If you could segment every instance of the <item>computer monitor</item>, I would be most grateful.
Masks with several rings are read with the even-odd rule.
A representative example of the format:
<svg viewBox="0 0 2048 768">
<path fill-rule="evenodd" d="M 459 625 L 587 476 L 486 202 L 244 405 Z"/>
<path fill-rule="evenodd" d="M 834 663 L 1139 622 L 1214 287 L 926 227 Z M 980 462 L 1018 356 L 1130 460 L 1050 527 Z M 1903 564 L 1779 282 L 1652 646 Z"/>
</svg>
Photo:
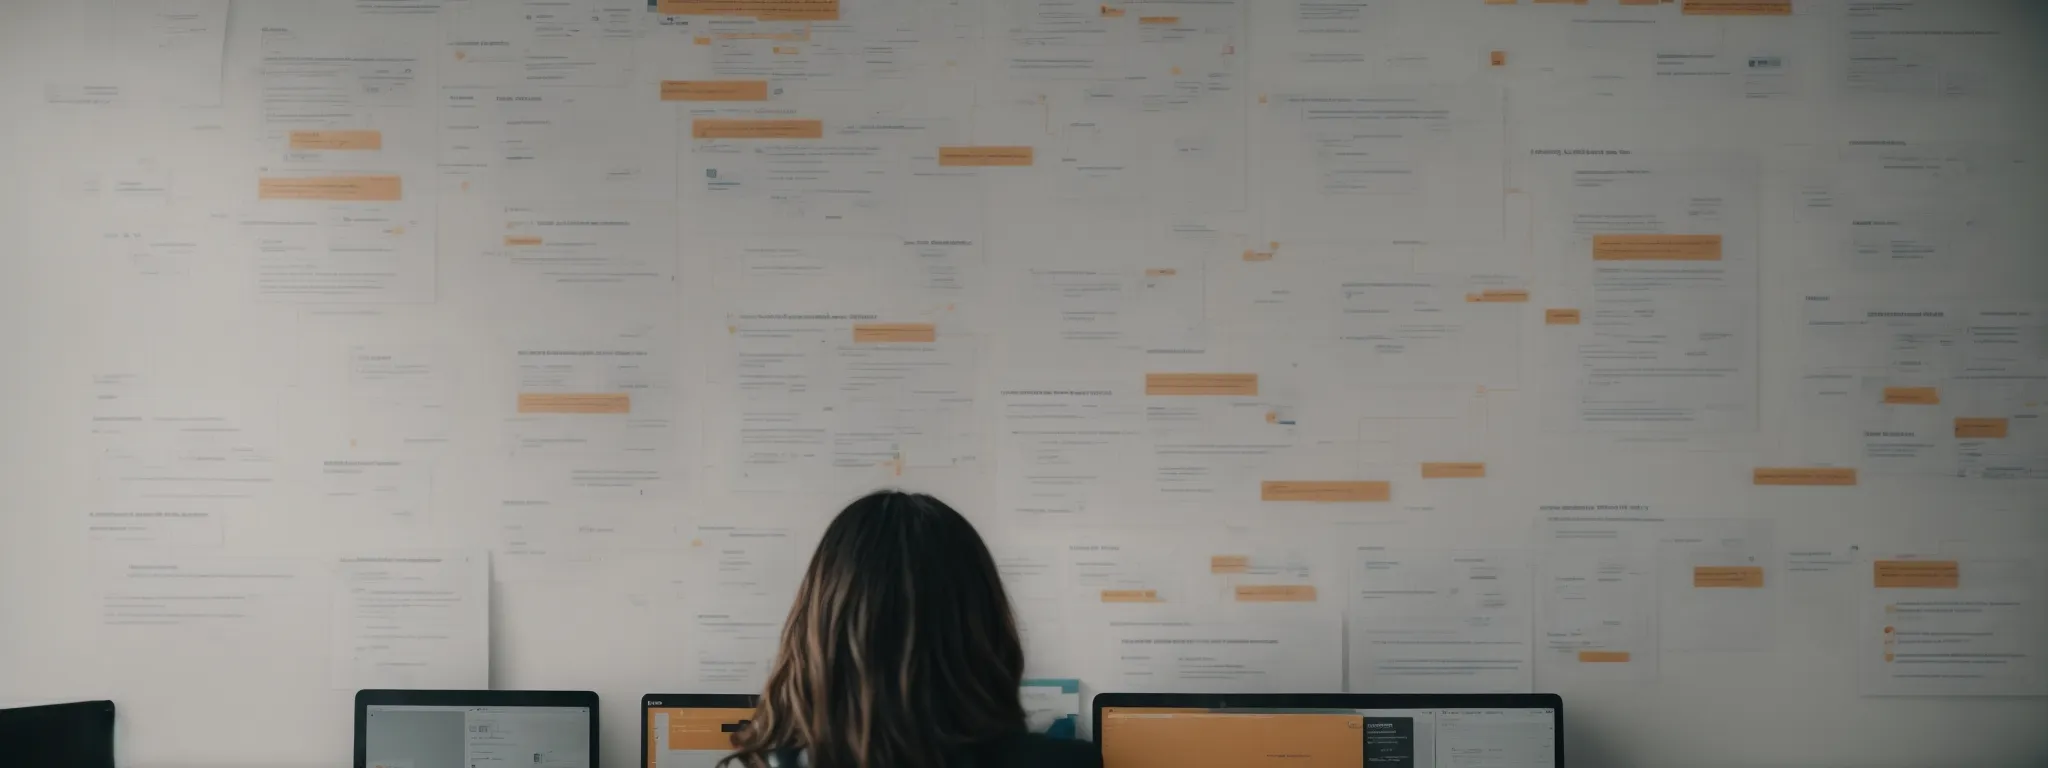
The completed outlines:
<svg viewBox="0 0 2048 768">
<path fill-rule="evenodd" d="M 359 690 L 355 703 L 355 768 L 598 768 L 598 696 L 590 692 Z"/>
<path fill-rule="evenodd" d="M 1094 700 L 1094 725 L 1105 768 L 1237 768 L 1264 765 L 1351 766 L 1381 768 L 1557 768 L 1563 765 L 1562 700 L 1553 694 L 1473 695 L 1272 694 L 1256 695 L 1158 694 L 1101 694 Z"/>
<path fill-rule="evenodd" d="M 732 738 L 754 714 L 759 696 L 746 694 L 646 694 L 642 700 L 641 735 L 642 755 L 641 764 L 647 768 L 711 768 L 733 751 Z"/>
</svg>

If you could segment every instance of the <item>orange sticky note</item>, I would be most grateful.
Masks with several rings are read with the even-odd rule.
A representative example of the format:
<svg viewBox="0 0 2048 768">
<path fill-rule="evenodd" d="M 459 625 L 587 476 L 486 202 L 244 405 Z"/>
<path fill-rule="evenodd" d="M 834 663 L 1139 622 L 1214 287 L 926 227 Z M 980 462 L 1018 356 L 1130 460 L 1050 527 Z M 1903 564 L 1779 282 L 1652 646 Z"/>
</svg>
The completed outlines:
<svg viewBox="0 0 2048 768">
<path fill-rule="evenodd" d="M 657 0 L 657 12 L 670 15 L 697 15 L 747 17 L 763 20 L 803 21 L 808 20 L 836 20 L 840 18 L 840 0 Z"/>
<path fill-rule="evenodd" d="M 259 200 L 296 200 L 374 202 L 398 201 L 402 199 L 402 185 L 399 175 L 370 175 L 366 176 L 283 177 L 267 177 L 259 179 Z"/>
<path fill-rule="evenodd" d="M 504 237 L 504 245 L 510 247 L 533 246 L 538 246 L 543 245 L 543 239 L 539 236 L 517 235 L 508 235 Z"/>
<path fill-rule="evenodd" d="M 1258 392 L 1258 375 L 1243 373 L 1153 373 L 1146 376 L 1146 394 L 1152 396 L 1256 396 Z"/>
<path fill-rule="evenodd" d="M 1180 23 L 1180 17 L 1176 16 L 1147 16 L 1140 18 L 1140 24 L 1151 25 L 1171 25 Z"/>
<path fill-rule="evenodd" d="M 756 102 L 769 100 L 769 83 L 765 80 L 683 81 L 679 80 L 663 80 L 660 87 L 661 101 L 699 102 Z"/>
<path fill-rule="evenodd" d="M 380 130 L 297 130 L 289 133 L 289 147 L 294 150 L 341 151 L 382 150 L 382 135 Z"/>
<path fill-rule="evenodd" d="M 711 46 L 714 40 L 709 36 L 697 36 L 693 38 L 693 44 L 700 46 Z"/>
<path fill-rule="evenodd" d="M 1321 503 L 1386 502 L 1391 500 L 1391 483 L 1387 481 L 1264 481 L 1261 485 L 1261 500 L 1269 502 L 1308 502 Z"/>
<path fill-rule="evenodd" d="M 939 153 L 939 164 L 943 167 L 1027 167 L 1034 165 L 1035 149 L 1030 146 L 941 146 Z"/>
<path fill-rule="evenodd" d="M 1211 557 L 1211 574 L 1237 574 L 1249 572 L 1250 557 L 1242 555 L 1216 555 Z"/>
<path fill-rule="evenodd" d="M 1505 51 L 1499 50 L 1493 50 L 1490 57 L 1491 66 L 1500 67 L 1506 64 L 1507 55 Z"/>
<path fill-rule="evenodd" d="M 1531 295 L 1527 289 L 1486 289 L 1480 292 L 1467 294 L 1466 301 L 1472 303 L 1527 303 Z"/>
<path fill-rule="evenodd" d="M 1239 602 L 1314 602 L 1317 598 L 1316 587 L 1309 585 L 1240 585 L 1235 588 L 1235 600 Z"/>
<path fill-rule="evenodd" d="M 1107 18 L 1123 18 L 1126 14 L 1126 9 L 1104 5 L 1101 8 L 1101 16 Z"/>
<path fill-rule="evenodd" d="M 1692 585 L 1696 588 L 1764 588 L 1764 577 L 1763 568 L 1759 566 L 1695 566 Z"/>
<path fill-rule="evenodd" d="M 1941 403 L 1938 389 L 1934 387 L 1886 387 L 1883 394 L 1883 403 L 1889 405 L 1937 405 Z"/>
<path fill-rule="evenodd" d="M 1596 261 L 1719 261 L 1723 258 L 1722 236 L 1718 235 L 1596 235 L 1594 239 L 1593 256 Z"/>
<path fill-rule="evenodd" d="M 1773 467 L 1769 468 L 1755 468 L 1753 472 L 1753 484 L 1760 486 L 1854 486 L 1858 484 L 1858 471 L 1854 468 L 1820 467 Z"/>
<path fill-rule="evenodd" d="M 2009 418 L 1955 418 L 1954 423 L 1954 436 L 1959 439 L 2003 439 L 2009 437 Z"/>
<path fill-rule="evenodd" d="M 692 137 L 696 139 L 820 139 L 823 134 L 823 121 L 814 119 L 763 119 L 697 118 L 692 123 Z"/>
<path fill-rule="evenodd" d="M 1545 325 L 1580 325 L 1582 316 L 1581 310 L 1575 309 L 1552 308 L 1545 311 Z"/>
<path fill-rule="evenodd" d="M 1158 603 L 1163 601 L 1157 594 L 1156 590 L 1144 589 L 1133 589 L 1117 590 L 1107 589 L 1100 592 L 1100 600 L 1104 603 Z"/>
<path fill-rule="evenodd" d="M 1247 250 L 1243 252 L 1242 260 L 1248 262 L 1261 262 L 1272 261 L 1275 254 L 1271 251 L 1263 251 Z"/>
<path fill-rule="evenodd" d="M 853 341 L 858 344 L 885 343 L 934 343 L 936 339 L 936 325 L 932 323 L 860 323 L 853 326 Z"/>
<path fill-rule="evenodd" d="M 629 393 L 521 393 L 518 397 L 518 412 L 524 414 L 626 414 L 631 412 Z"/>
<path fill-rule="evenodd" d="M 1582 650 L 1577 655 L 1578 661 L 1582 663 L 1625 663 L 1631 661 L 1631 653 L 1623 651 L 1612 651 Z"/>
<path fill-rule="evenodd" d="M 1792 0 L 1685 0 L 1682 7 L 1682 15 L 1719 16 L 1792 16 Z"/>
<path fill-rule="evenodd" d="M 1889 589 L 1959 589 L 1960 570 L 1958 561 L 1910 560 L 1882 560 L 1874 562 L 1874 587 Z"/>
<path fill-rule="evenodd" d="M 1424 462 L 1422 466 L 1422 478 L 1427 479 L 1469 479 L 1486 477 L 1487 465 L 1482 462 Z"/>
</svg>

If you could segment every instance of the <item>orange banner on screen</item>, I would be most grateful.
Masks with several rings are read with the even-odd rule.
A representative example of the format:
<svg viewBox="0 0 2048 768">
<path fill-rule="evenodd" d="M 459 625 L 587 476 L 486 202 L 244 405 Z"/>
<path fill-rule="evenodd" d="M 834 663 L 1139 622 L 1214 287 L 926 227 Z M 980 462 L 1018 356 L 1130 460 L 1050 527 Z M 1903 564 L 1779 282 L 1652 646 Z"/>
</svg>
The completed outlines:
<svg viewBox="0 0 2048 768">
<path fill-rule="evenodd" d="M 1631 653 L 1623 651 L 1612 651 L 1582 650 L 1577 653 L 1577 660 L 1582 663 L 1626 663 L 1631 661 Z"/>
<path fill-rule="evenodd" d="M 835 20 L 840 18 L 840 0 L 657 0 L 657 13 L 672 15 L 697 15 L 739 17 L 778 21 Z"/>
<path fill-rule="evenodd" d="M 1879 560 L 1874 563 L 1874 587 L 1888 589 L 1959 589 L 1960 574 L 1959 563 L 1955 561 L 1919 560 Z"/>
<path fill-rule="evenodd" d="M 1580 325 L 1582 321 L 1582 314 L 1580 309 L 1560 309 L 1555 308 L 1545 310 L 1545 321 L 1547 325 Z"/>
<path fill-rule="evenodd" d="M 658 715 L 667 715 L 666 746 L 669 750 L 711 751 L 728 752 L 733 749 L 733 733 L 756 714 L 753 709 L 737 708 L 655 708 L 646 710 L 646 716 L 651 720 Z M 650 748 L 649 761 L 656 761 L 657 755 Z M 649 735 L 657 732 L 650 721 Z"/>
<path fill-rule="evenodd" d="M 1146 394 L 1152 396 L 1256 396 L 1259 392 L 1257 374 L 1224 373 L 1153 373 L 1146 376 Z"/>
<path fill-rule="evenodd" d="M 1753 484 L 1760 486 L 1854 486 L 1858 484 L 1858 471 L 1853 468 L 1819 467 L 1776 467 L 1772 468 L 1754 468 L 1753 473 Z"/>
<path fill-rule="evenodd" d="M 1028 167 L 1034 164 L 1035 148 L 1031 146 L 941 146 L 939 153 L 939 164 L 943 167 Z"/>
<path fill-rule="evenodd" d="M 402 200 L 402 185 L 399 175 L 365 175 L 361 176 L 269 177 L 259 179 L 259 200 L 293 200 L 359 202 L 388 202 Z"/>
<path fill-rule="evenodd" d="M 1482 291 L 1466 294 L 1467 303 L 1527 303 L 1530 298 L 1530 292 L 1525 289 L 1487 289 Z"/>
<path fill-rule="evenodd" d="M 814 119 L 747 119 L 725 118 L 698 118 L 692 122 L 692 137 L 696 139 L 818 139 L 823 137 L 823 121 Z"/>
<path fill-rule="evenodd" d="M 1314 602 L 1318 599 L 1316 587 L 1309 585 L 1239 585 L 1234 589 L 1236 602 Z"/>
<path fill-rule="evenodd" d="M 1211 574 L 1240 574 L 1248 572 L 1250 563 L 1250 556 L 1238 555 L 1216 555 L 1211 557 Z"/>
<path fill-rule="evenodd" d="M 1126 589 L 1122 590 L 1101 590 L 1100 595 L 1100 601 L 1104 603 L 1155 603 L 1164 602 L 1158 595 L 1156 590 L 1144 589 Z"/>
<path fill-rule="evenodd" d="M 1959 439 L 2003 439 L 2009 437 L 2009 418 L 1955 418 L 1954 423 L 1954 436 Z"/>
<path fill-rule="evenodd" d="M 932 343 L 936 341 L 936 325 L 932 323 L 860 323 L 853 326 L 853 341 L 858 344 L 887 343 Z"/>
<path fill-rule="evenodd" d="M 1673 235 L 1628 234 L 1624 235 L 1595 235 L 1592 255 L 1596 261 L 1720 261 L 1723 256 L 1723 240 L 1721 235 Z"/>
<path fill-rule="evenodd" d="M 1886 387 L 1883 393 L 1883 403 L 1889 405 L 1939 405 L 1941 401 L 1938 389 L 1934 387 Z"/>
<path fill-rule="evenodd" d="M 702 102 L 756 102 L 769 100 L 769 83 L 765 80 L 681 81 L 666 80 L 661 82 L 660 95 L 661 101 Z"/>
<path fill-rule="evenodd" d="M 1482 462 L 1424 462 L 1422 466 L 1422 478 L 1427 479 L 1473 479 L 1487 477 L 1487 465 Z"/>
<path fill-rule="evenodd" d="M 382 133 L 378 130 L 301 130 L 289 132 L 289 145 L 292 150 L 319 151 L 362 151 L 382 149 Z"/>
<path fill-rule="evenodd" d="M 544 244 L 543 238 L 539 236 L 519 235 L 506 235 L 503 240 L 505 246 L 512 247 L 522 247 L 539 246 Z"/>
<path fill-rule="evenodd" d="M 1684 0 L 1682 7 L 1682 15 L 1711 16 L 1792 16 L 1793 0 Z"/>
<path fill-rule="evenodd" d="M 1261 500 L 1269 502 L 1306 502 L 1329 503 L 1362 502 L 1385 502 L 1391 499 L 1391 481 L 1264 481 L 1261 485 Z"/>
<path fill-rule="evenodd" d="M 1103 708 L 1102 733 L 1096 735 L 1102 749 L 1102 765 L 1118 768 L 1244 768 L 1248 766 L 1366 766 L 1364 723 L 1361 715 L 1309 713 L 1267 714 L 1214 713 L 1199 709 L 1179 710 L 1116 708 Z"/>
<path fill-rule="evenodd" d="M 631 412 L 629 393 L 523 393 L 518 396 L 518 412 L 522 414 L 626 414 Z"/>
<path fill-rule="evenodd" d="M 1764 588 L 1764 577 L 1763 568 L 1759 566 L 1695 566 L 1693 574 L 1693 587 L 1698 588 Z"/>
</svg>

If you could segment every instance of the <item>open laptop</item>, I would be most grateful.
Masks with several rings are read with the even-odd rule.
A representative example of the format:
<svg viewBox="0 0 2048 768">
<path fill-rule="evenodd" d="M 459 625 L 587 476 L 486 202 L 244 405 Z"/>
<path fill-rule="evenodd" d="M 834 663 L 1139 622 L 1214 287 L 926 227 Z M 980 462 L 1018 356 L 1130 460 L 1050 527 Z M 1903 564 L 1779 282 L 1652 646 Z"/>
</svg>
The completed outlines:
<svg viewBox="0 0 2048 768">
<path fill-rule="evenodd" d="M 1376 768 L 1464 768 L 1468 767 L 1559 768 L 1563 766 L 1562 703 L 1555 694 L 1443 695 L 1306 694 L 1123 694 L 1099 694 L 1094 701 L 1094 733 L 1103 753 L 1103 768 L 1237 768 L 1262 765 L 1358 766 Z"/>
<path fill-rule="evenodd" d="M 359 690 L 355 702 L 354 768 L 599 768 L 598 695 L 588 692 L 493 691 Z"/>
<path fill-rule="evenodd" d="M 641 732 L 642 764 L 646 768 L 711 768 L 733 751 L 732 740 L 735 733 L 753 716 L 759 697 L 751 694 L 646 694 L 642 700 Z"/>
</svg>

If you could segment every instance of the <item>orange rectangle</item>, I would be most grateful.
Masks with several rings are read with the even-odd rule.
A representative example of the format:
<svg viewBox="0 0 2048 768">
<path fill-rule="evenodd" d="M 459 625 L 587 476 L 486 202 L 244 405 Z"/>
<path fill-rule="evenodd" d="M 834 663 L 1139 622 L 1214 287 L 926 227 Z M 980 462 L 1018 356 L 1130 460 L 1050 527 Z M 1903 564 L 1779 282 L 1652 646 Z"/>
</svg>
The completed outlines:
<svg viewBox="0 0 2048 768">
<path fill-rule="evenodd" d="M 518 397 L 518 412 L 522 414 L 626 414 L 631 412 L 630 393 L 521 393 Z"/>
<path fill-rule="evenodd" d="M 1858 471 L 1854 468 L 1820 467 L 1762 467 L 1753 469 L 1753 484 L 1759 486 L 1854 486 L 1858 484 Z"/>
<path fill-rule="evenodd" d="M 1692 585 L 1696 588 L 1764 588 L 1764 569 L 1759 566 L 1695 566 Z"/>
<path fill-rule="evenodd" d="M 1463 479 L 1484 478 L 1487 474 L 1487 465 L 1482 462 L 1424 462 L 1422 466 L 1422 478 L 1427 479 Z"/>
<path fill-rule="evenodd" d="M 1150 268 L 1145 270 L 1146 277 L 1167 277 L 1176 276 L 1178 273 L 1177 269 L 1171 268 Z"/>
<path fill-rule="evenodd" d="M 1309 585 L 1240 585 L 1235 588 L 1235 601 L 1240 602 L 1314 602 L 1318 599 L 1316 587 Z"/>
<path fill-rule="evenodd" d="M 1180 23 L 1181 19 L 1177 16 L 1148 16 L 1141 17 L 1139 23 L 1146 25 L 1171 25 Z"/>
<path fill-rule="evenodd" d="M 1157 594 L 1157 590 L 1145 589 L 1105 589 L 1100 592 L 1100 601 L 1104 603 L 1158 603 L 1163 601 Z"/>
<path fill-rule="evenodd" d="M 934 343 L 936 339 L 936 325 L 932 323 L 860 323 L 853 326 L 853 341 L 858 344 L 883 343 Z"/>
<path fill-rule="evenodd" d="M 1242 555 L 1216 555 L 1211 557 L 1211 574 L 1237 574 L 1249 572 L 1250 557 Z"/>
<path fill-rule="evenodd" d="M 1685 0 L 1682 7 L 1682 15 L 1715 16 L 1792 16 L 1792 0 Z"/>
<path fill-rule="evenodd" d="M 1941 401 L 1937 387 L 1886 387 L 1883 394 L 1883 403 L 1889 405 L 1939 405 Z"/>
<path fill-rule="evenodd" d="M 1243 373 L 1154 373 L 1146 375 L 1146 394 L 1152 396 L 1255 396 L 1259 394 L 1258 375 Z"/>
<path fill-rule="evenodd" d="M 1101 16 L 1105 18 L 1121 18 L 1125 16 L 1127 12 L 1123 8 L 1106 5 L 1100 7 Z"/>
<path fill-rule="evenodd" d="M 402 182 L 398 175 L 367 175 L 363 176 L 267 177 L 259 179 L 259 200 L 292 200 L 374 202 L 398 201 L 402 199 Z"/>
<path fill-rule="evenodd" d="M 1261 500 L 1269 502 L 1305 502 L 1328 503 L 1366 502 L 1386 502 L 1391 500 L 1391 481 L 1264 481 L 1261 485 Z"/>
<path fill-rule="evenodd" d="M 802 21 L 835 20 L 840 18 L 840 0 L 657 0 L 657 12 L 670 15 L 699 15 L 741 17 L 769 20 Z"/>
<path fill-rule="evenodd" d="M 1466 301 L 1472 303 L 1528 303 L 1531 293 L 1525 289 L 1487 289 L 1480 292 L 1466 294 Z"/>
<path fill-rule="evenodd" d="M 1577 655 L 1578 661 L 1582 663 L 1625 663 L 1631 661 L 1631 652 L 1616 651 L 1582 650 Z"/>
<path fill-rule="evenodd" d="M 1554 308 L 1545 310 L 1545 325 L 1580 325 L 1582 321 L 1582 312 L 1578 309 L 1571 309 Z"/>
<path fill-rule="evenodd" d="M 1272 261 L 1275 254 L 1271 251 L 1265 251 L 1247 250 L 1243 252 L 1242 260 L 1248 262 L 1261 262 Z"/>
<path fill-rule="evenodd" d="M 698 80 L 691 81 L 673 80 L 663 80 L 660 87 L 660 97 L 662 101 L 694 102 L 757 102 L 769 100 L 769 83 L 765 80 L 726 80 L 720 81 Z"/>
<path fill-rule="evenodd" d="M 748 119 L 726 118 L 698 118 L 692 122 L 692 137 L 696 139 L 818 139 L 823 137 L 823 121 L 814 119 Z"/>
<path fill-rule="evenodd" d="M 1498 67 L 1505 66 L 1506 62 L 1506 52 L 1501 50 L 1495 50 L 1491 52 L 1490 59 L 1491 66 Z"/>
<path fill-rule="evenodd" d="M 1035 149 L 1030 146 L 941 146 L 939 153 L 939 164 L 944 167 L 1027 167 L 1034 165 Z"/>
<path fill-rule="evenodd" d="M 1723 257 L 1723 238 L 1719 235 L 1697 235 L 1626 234 L 1622 235 L 1595 235 L 1592 256 L 1597 261 L 1720 261 Z"/>
<path fill-rule="evenodd" d="M 509 247 L 530 246 L 538 246 L 543 245 L 543 238 L 539 236 L 515 235 L 508 235 L 503 238 L 504 245 Z"/>
<path fill-rule="evenodd" d="M 382 149 L 382 134 L 380 130 L 296 130 L 289 133 L 289 145 L 291 150 L 336 151 L 362 151 Z"/>
<path fill-rule="evenodd" d="M 1888 589 L 1959 589 L 1960 574 L 1959 563 L 1955 561 L 1911 560 L 1879 560 L 1874 563 L 1874 587 Z"/>
<path fill-rule="evenodd" d="M 2003 439 L 2009 437 L 2009 418 L 1955 418 L 1954 423 L 1954 436 L 1959 439 Z"/>
<path fill-rule="evenodd" d="M 728 726 L 734 726 L 753 717 L 756 710 L 743 708 L 669 708 L 665 709 L 648 709 L 644 715 L 650 718 L 657 714 L 667 714 L 667 747 L 673 750 L 713 750 L 724 752 L 733 749 L 732 739 L 734 734 L 726 730 Z"/>
</svg>

